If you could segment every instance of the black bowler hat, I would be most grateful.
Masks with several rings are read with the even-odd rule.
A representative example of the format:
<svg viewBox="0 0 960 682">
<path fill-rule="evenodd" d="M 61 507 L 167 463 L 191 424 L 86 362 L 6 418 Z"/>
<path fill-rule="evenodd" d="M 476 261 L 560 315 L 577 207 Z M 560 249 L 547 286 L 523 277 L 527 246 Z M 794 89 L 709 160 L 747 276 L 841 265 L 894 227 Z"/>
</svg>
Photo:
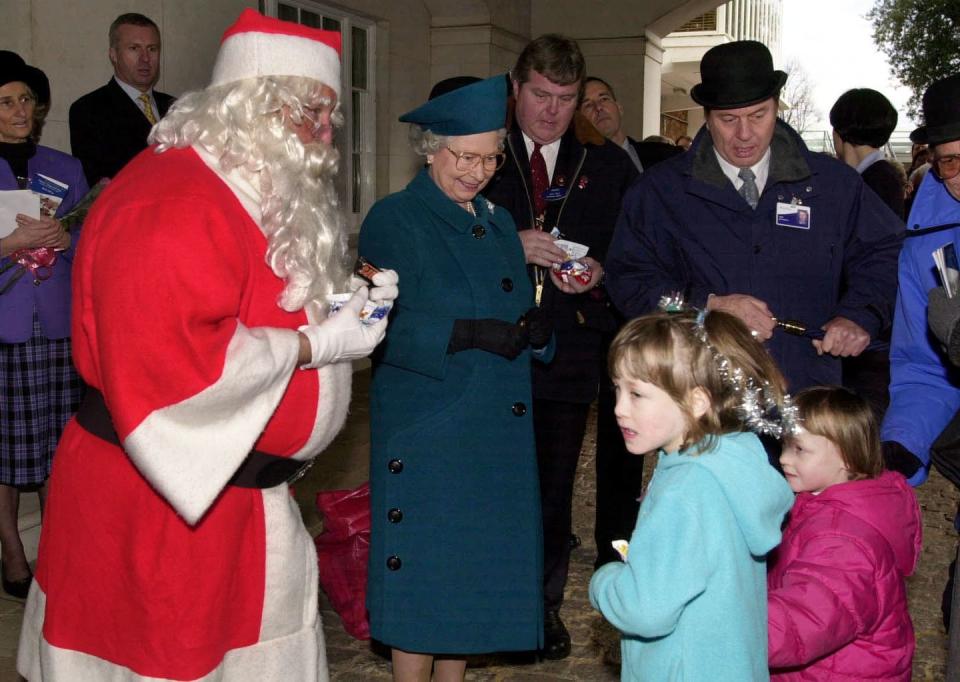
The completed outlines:
<svg viewBox="0 0 960 682">
<path fill-rule="evenodd" d="M 924 118 L 924 125 L 913 131 L 910 136 L 911 142 L 933 146 L 960 139 L 960 73 L 935 82 L 923 93 L 922 106 Z"/>
<path fill-rule="evenodd" d="M 690 94 L 694 102 L 711 109 L 731 109 L 749 106 L 778 95 L 787 79 L 786 72 L 773 69 L 772 57 L 766 46 L 756 41 L 736 41 L 713 47 L 705 53 L 700 63 L 701 83 L 693 87 Z"/>
<path fill-rule="evenodd" d="M 27 65 L 21 57 L 12 51 L 0 50 L 0 87 L 14 81 L 24 82 L 33 92 L 37 98 L 37 105 L 50 105 L 50 90 L 48 78 L 43 71 L 34 67 Z"/>
</svg>

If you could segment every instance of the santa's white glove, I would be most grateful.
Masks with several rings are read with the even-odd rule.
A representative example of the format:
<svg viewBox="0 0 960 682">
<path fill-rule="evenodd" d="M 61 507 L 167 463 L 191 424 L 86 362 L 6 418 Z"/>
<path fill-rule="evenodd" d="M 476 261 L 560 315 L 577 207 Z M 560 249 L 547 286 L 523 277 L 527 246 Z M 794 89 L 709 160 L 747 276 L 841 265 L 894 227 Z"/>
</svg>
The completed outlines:
<svg viewBox="0 0 960 682">
<path fill-rule="evenodd" d="M 390 303 L 396 299 L 399 293 L 398 286 L 398 282 L 399 278 L 397 272 L 393 270 L 383 270 L 373 276 L 373 286 L 369 292 L 369 299 L 377 304 Z"/>
<path fill-rule="evenodd" d="M 386 317 L 373 324 L 365 324 L 361 322 L 359 315 L 368 299 L 368 289 L 364 286 L 357 290 L 341 309 L 318 325 L 303 325 L 297 330 L 306 336 L 310 343 L 312 359 L 301 367 L 307 369 L 314 369 L 328 364 L 362 358 L 368 356 L 385 335 L 387 324 Z"/>
<path fill-rule="evenodd" d="M 383 270 L 374 275 L 373 280 L 373 286 L 370 290 L 369 295 L 369 300 L 379 304 L 392 302 L 398 296 L 398 274 L 393 270 Z M 352 293 L 364 286 L 368 286 L 368 281 L 354 274 L 350 278 L 350 289 Z"/>
</svg>

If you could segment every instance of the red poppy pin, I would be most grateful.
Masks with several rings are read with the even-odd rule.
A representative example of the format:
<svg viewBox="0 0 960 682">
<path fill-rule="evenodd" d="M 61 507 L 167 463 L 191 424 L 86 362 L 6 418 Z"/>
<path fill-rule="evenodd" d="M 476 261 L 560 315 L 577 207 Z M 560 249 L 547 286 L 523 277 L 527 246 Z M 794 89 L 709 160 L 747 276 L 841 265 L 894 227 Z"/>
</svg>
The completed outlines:
<svg viewBox="0 0 960 682">
<path fill-rule="evenodd" d="M 589 182 L 589 178 L 586 176 L 581 176 L 579 179 L 578 184 L 578 188 L 582 190 L 586 188 L 586 187 Z"/>
</svg>

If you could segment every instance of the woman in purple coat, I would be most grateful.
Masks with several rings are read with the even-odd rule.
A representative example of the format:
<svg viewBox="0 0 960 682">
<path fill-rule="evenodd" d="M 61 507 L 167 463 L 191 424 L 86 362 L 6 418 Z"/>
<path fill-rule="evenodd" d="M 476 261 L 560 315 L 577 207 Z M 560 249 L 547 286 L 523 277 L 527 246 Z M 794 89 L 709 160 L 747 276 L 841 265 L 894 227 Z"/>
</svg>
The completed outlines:
<svg viewBox="0 0 960 682">
<path fill-rule="evenodd" d="M 31 188 L 41 175 L 67 187 L 59 208 L 47 201 L 39 218 L 18 214 L 0 227 L 0 426 L 0 531 L 2 587 L 8 594 L 25 599 L 32 577 L 17 526 L 20 490 L 37 490 L 43 503 L 44 484 L 49 474 L 52 456 L 63 427 L 77 408 L 83 387 L 71 363 L 70 326 L 70 269 L 76 235 L 65 231 L 55 216 L 62 216 L 88 192 L 79 160 L 34 142 L 49 104 L 49 84 L 41 70 L 28 66 L 13 52 L 0 51 L 0 193 Z M 53 215 L 43 216 L 44 208 Z"/>
</svg>

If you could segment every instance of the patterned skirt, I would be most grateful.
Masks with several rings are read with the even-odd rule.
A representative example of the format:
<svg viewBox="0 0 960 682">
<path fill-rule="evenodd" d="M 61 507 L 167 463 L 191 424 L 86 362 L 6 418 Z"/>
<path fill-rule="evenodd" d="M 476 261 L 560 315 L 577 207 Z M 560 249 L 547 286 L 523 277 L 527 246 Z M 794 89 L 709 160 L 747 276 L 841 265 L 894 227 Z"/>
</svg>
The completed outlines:
<svg viewBox="0 0 960 682">
<path fill-rule="evenodd" d="M 52 458 L 64 426 L 77 409 L 82 396 L 83 384 L 72 363 L 70 338 L 51 340 L 43 336 L 38 317 L 34 315 L 32 337 L 24 343 L 0 344 L 0 484 L 19 487 L 42 484 L 49 476 Z"/>
</svg>

